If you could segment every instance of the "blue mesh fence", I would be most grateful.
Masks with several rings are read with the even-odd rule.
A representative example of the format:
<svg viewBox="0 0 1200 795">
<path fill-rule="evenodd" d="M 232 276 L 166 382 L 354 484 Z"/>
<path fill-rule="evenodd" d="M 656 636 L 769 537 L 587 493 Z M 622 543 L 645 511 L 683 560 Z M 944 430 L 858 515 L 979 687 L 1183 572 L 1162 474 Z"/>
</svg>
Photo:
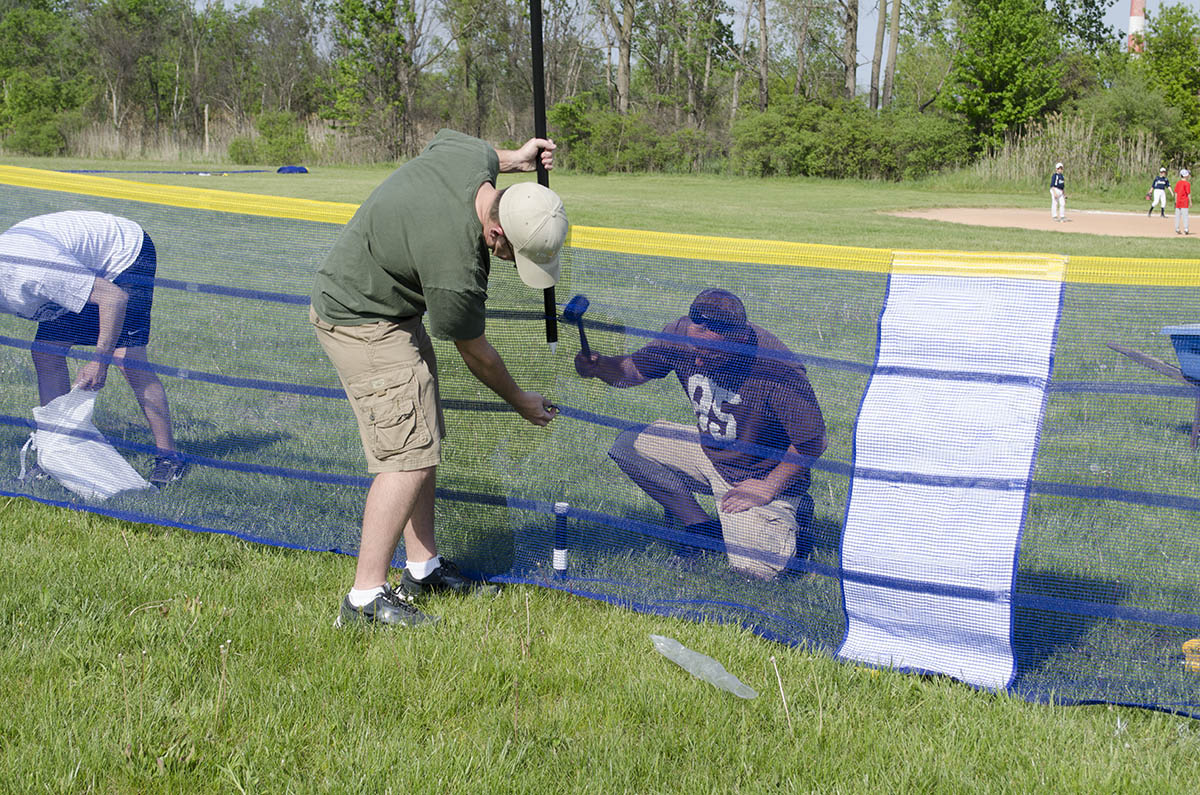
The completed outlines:
<svg viewBox="0 0 1200 795">
<path fill-rule="evenodd" d="M 954 675 L 979 686 L 1004 688 L 1032 700 L 1105 701 L 1200 715 L 1200 674 L 1185 663 L 1183 642 L 1200 635 L 1200 468 L 1192 436 L 1198 390 L 1183 377 L 1167 377 L 1177 360 L 1163 328 L 1195 322 L 1194 284 L 1119 283 L 1006 275 L 986 279 L 951 271 L 914 276 L 891 267 L 892 252 L 794 246 L 794 262 L 762 241 L 745 241 L 741 254 L 699 238 L 655 237 L 651 248 L 616 230 L 589 235 L 576 230 L 566 249 L 558 302 L 584 294 L 589 307 L 580 321 L 595 352 L 619 357 L 661 342 L 687 343 L 670 331 L 702 290 L 716 286 L 739 296 L 751 323 L 782 343 L 758 355 L 785 367 L 803 364 L 824 418 L 826 447 L 818 457 L 796 459 L 811 469 L 809 554 L 777 561 L 750 536 L 694 536 L 627 473 L 611 453 L 620 437 L 661 421 L 695 429 L 700 409 L 675 373 L 622 389 L 576 374 L 579 328 L 560 318 L 560 349 L 552 353 L 542 340 L 541 296 L 523 287 L 506 263 L 494 264 L 487 332 L 520 383 L 554 398 L 562 414 L 544 431 L 530 427 L 469 375 L 451 344 L 436 341 L 449 436 L 438 478 L 438 544 L 465 569 L 505 582 L 535 583 L 641 610 L 746 625 L 765 636 L 873 664 Z M 0 481 L 2 492 L 162 525 L 230 534 L 265 543 L 354 554 L 367 484 L 357 431 L 339 383 L 306 321 L 312 275 L 341 229 L 337 224 L 207 210 L 10 185 L 1 188 L 0 227 L 37 214 L 68 209 L 97 209 L 138 220 L 156 242 L 159 262 L 148 364 L 165 382 L 177 441 L 194 467 L 187 477 L 160 492 L 127 493 L 96 504 L 74 498 L 53 480 L 19 481 L 19 452 L 32 428 L 37 389 L 29 352 L 36 324 L 0 315 Z M 97 402 L 96 424 L 137 469 L 146 472 L 155 449 L 138 404 L 114 371 Z M 937 328 L 937 318 L 951 316 L 952 295 L 995 315 L 1012 340 Z M 745 454 L 774 462 L 789 460 L 778 438 L 746 446 Z M 1010 285 L 1027 283 L 1014 319 L 993 307 Z M 1030 434 L 1017 439 L 990 412 L 1019 412 Z M 1045 326 L 1042 353 L 1022 353 L 1025 328 Z M 737 557 L 773 566 L 770 578 L 753 577 L 731 561 Z M 700 492 L 698 505 L 715 517 L 717 501 Z M 927 332 L 956 342 L 943 351 Z M 688 440 L 660 434 L 672 450 Z"/>
</svg>

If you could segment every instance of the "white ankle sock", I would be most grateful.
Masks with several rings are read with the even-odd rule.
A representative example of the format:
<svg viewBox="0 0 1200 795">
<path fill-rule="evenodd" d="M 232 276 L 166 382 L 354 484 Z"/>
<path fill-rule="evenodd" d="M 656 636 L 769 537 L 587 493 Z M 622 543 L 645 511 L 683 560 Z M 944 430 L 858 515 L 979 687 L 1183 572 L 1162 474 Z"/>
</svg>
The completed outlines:
<svg viewBox="0 0 1200 795">
<path fill-rule="evenodd" d="M 349 592 L 348 597 L 351 604 L 355 607 L 363 607 L 371 603 L 377 597 L 383 593 L 384 587 L 381 585 L 373 588 L 363 589 L 356 589 L 352 588 Z"/>
<path fill-rule="evenodd" d="M 427 577 L 441 565 L 441 561 L 440 556 L 436 555 L 429 560 L 419 562 L 410 560 L 406 562 L 406 567 L 412 577 L 418 580 L 422 580 Z"/>
</svg>

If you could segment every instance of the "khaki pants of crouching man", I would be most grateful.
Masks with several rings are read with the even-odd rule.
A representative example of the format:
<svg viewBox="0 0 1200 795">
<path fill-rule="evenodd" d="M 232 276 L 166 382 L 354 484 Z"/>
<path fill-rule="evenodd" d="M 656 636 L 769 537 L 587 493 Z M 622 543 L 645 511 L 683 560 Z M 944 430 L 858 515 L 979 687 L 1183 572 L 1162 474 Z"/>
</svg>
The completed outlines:
<svg viewBox="0 0 1200 795">
<path fill-rule="evenodd" d="M 720 508 L 722 498 L 733 486 L 721 476 L 702 449 L 696 427 L 660 420 L 644 428 L 622 431 L 609 453 L 625 472 L 633 471 L 667 491 L 680 494 L 711 493 L 715 499 L 730 566 L 741 573 L 768 580 L 782 570 L 795 551 L 797 525 L 795 500 L 779 498 L 765 505 L 734 513 L 723 512 Z"/>
<path fill-rule="evenodd" d="M 320 319 L 310 307 L 309 318 L 319 342 L 334 366 L 356 417 L 369 473 L 412 471 L 438 465 L 445 431 L 437 384 L 437 365 L 432 343 L 418 316 L 397 323 L 383 321 L 354 326 L 344 325 L 334 326 Z"/>
</svg>

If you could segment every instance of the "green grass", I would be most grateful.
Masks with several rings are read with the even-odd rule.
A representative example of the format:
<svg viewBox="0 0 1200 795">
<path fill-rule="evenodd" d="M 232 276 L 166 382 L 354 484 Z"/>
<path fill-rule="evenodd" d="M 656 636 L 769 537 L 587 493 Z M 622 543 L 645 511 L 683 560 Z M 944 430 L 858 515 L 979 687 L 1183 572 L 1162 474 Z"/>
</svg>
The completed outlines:
<svg viewBox="0 0 1200 795">
<path fill-rule="evenodd" d="M 334 633 L 329 626 L 353 565 L 346 556 L 288 551 L 0 498 L 5 647 L 0 656 L 9 719 L 0 730 L 0 780 L 53 791 L 760 791 L 1180 791 L 1198 774 L 1198 724 L 1162 714 L 1117 708 L 1038 706 L 943 680 L 871 671 L 768 642 L 736 627 L 649 616 L 539 588 L 509 587 L 495 600 L 437 600 L 428 609 L 445 619 L 429 632 Z M 1144 256 L 1193 256 L 1185 241 L 1136 241 L 970 228 L 880 215 L 880 209 L 948 205 L 1041 206 L 1040 195 L 985 194 L 945 181 L 920 185 L 649 176 L 599 177 L 554 174 L 574 224 L 857 245 Z M 706 273 L 704 263 L 639 262 L 636 270 L 619 261 L 577 262 L 560 293 L 620 294 L 594 311 L 613 322 L 654 329 L 684 288 L 711 277 L 751 299 L 762 323 L 808 354 L 869 363 L 884 278 L 777 269 Z M 1199 589 L 1195 531 L 1171 512 L 1104 513 L 1090 504 L 1039 496 L 1031 506 L 1021 573 L 1035 593 L 1087 582 L 1133 581 L 1127 604 L 1189 612 Z M 444 466 L 440 486 L 570 501 L 617 515 L 654 520 L 655 508 L 605 460 L 611 430 L 561 419 L 539 433 L 507 417 L 450 412 L 453 466 Z M 1180 400 L 1068 394 L 1051 397 L 1038 479 L 1190 494 L 1200 470 L 1181 427 L 1190 414 Z M 168 385 L 183 447 L 238 461 L 360 475 L 356 437 L 344 407 L 323 399 L 225 390 L 171 378 Z M 157 362 L 229 375 L 333 386 L 333 372 L 313 348 L 301 311 L 271 305 L 259 316 L 224 322 L 233 301 L 161 289 L 156 295 Z M 156 235 L 164 276 L 301 294 L 331 238 L 320 225 L 296 224 L 281 248 L 278 222 L 195 213 L 187 225 Z M 315 547 L 353 548 L 362 496 L 356 487 L 314 488 L 283 479 L 237 479 L 202 466 L 170 492 L 178 522 L 204 509 L 217 527 L 305 528 Z M 1068 287 L 1056 379 L 1162 381 L 1102 347 L 1111 338 L 1172 359 L 1157 327 L 1192 319 L 1186 291 Z M 619 391 L 573 378 L 563 351 L 553 358 L 521 322 L 488 326 L 519 381 L 564 402 L 624 418 L 687 414 L 673 382 Z M 545 521 L 519 511 L 443 502 L 438 526 L 457 528 L 455 554 L 488 571 L 507 569 L 506 544 L 544 542 Z M 343 201 L 361 201 L 388 169 L 321 169 L 310 175 L 139 176 L 156 181 Z M 1117 648 L 1147 659 L 1146 676 L 1158 676 L 1179 638 L 1104 625 L 1052 626 L 1046 626 L 1103 661 Z M 652 631 L 712 655 L 761 694 L 745 703 L 693 679 L 652 651 Z M 830 457 L 845 460 L 864 379 L 822 369 L 812 374 L 829 424 Z M 797 586 L 740 586 L 717 567 L 708 579 L 753 603 L 833 614 L 841 594 L 820 578 Z M 818 526 L 829 535 L 819 559 L 834 564 L 846 480 L 815 473 Z M 23 415 L 34 396 L 27 355 L 0 355 L 0 413 Z M 100 418 L 106 430 L 144 442 L 141 419 L 117 374 Z M 645 572 L 662 548 L 631 541 L 622 553 L 578 562 L 590 574 Z M 477 389 L 451 350 L 440 346 L 446 395 L 465 397 Z M 494 305 L 531 308 L 507 274 L 493 281 Z M 163 501 L 132 494 L 108 504 L 117 510 L 163 511 Z M 697 583 L 665 573 L 657 582 L 664 594 L 696 595 Z M 592 341 L 602 351 L 640 343 L 617 333 L 596 332 Z M 88 203 L 77 197 L 29 191 L 23 198 L 53 206 Z M 187 164 L 91 163 L 94 168 L 189 169 Z M 175 211 L 137 206 L 164 227 L 181 221 Z M 28 336 L 24 321 L 0 317 L 0 335 Z M 0 425 L 3 450 L 16 450 L 24 433 Z M 1183 697 L 1195 702 L 1193 682 L 1171 661 Z M 789 729 L 770 657 L 778 664 L 793 726 Z M 83 163 L 11 161 L 40 167 L 81 168 Z M 1052 678 L 1067 661 L 1050 658 L 1041 671 Z M 61 500 L 63 491 L 44 483 L 35 494 Z M 836 642 L 836 627 L 827 627 L 815 640 Z"/>
<path fill-rule="evenodd" d="M 90 792 L 812 792 L 1185 792 L 1200 770 L 1200 724 L 1160 713 L 1100 706 L 1060 707 L 974 691 L 952 681 L 869 670 L 775 644 L 735 628 L 648 616 L 534 587 L 506 587 L 497 598 L 438 599 L 428 608 L 444 620 L 418 632 L 332 631 L 332 606 L 342 593 L 349 563 L 340 556 L 285 551 L 223 537 L 136 525 L 0 497 L 4 521 L 0 669 L 3 673 L 0 775 L 11 791 Z M 712 656 L 760 694 L 756 700 L 742 701 L 691 677 L 652 649 L 648 634 L 664 634 Z"/>
</svg>

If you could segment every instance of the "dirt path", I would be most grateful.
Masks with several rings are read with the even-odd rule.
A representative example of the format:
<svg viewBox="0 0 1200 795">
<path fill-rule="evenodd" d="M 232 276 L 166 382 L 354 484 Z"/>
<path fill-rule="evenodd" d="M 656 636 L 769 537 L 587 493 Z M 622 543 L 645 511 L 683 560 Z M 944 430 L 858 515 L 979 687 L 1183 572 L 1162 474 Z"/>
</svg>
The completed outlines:
<svg viewBox="0 0 1200 795">
<path fill-rule="evenodd" d="M 1127 212 L 1072 210 L 1068 206 L 1066 223 L 1052 221 L 1048 207 L 1044 210 L 1000 208 L 950 208 L 902 211 L 891 214 L 902 217 L 917 218 L 980 226 L 1007 227 L 1037 230 L 1133 237 L 1175 237 L 1173 210 L 1168 210 L 1164 219 L 1156 211 L 1152 218 L 1141 212 Z M 1200 216 L 1192 221 L 1198 229 L 1191 236 L 1200 237 Z"/>
</svg>

